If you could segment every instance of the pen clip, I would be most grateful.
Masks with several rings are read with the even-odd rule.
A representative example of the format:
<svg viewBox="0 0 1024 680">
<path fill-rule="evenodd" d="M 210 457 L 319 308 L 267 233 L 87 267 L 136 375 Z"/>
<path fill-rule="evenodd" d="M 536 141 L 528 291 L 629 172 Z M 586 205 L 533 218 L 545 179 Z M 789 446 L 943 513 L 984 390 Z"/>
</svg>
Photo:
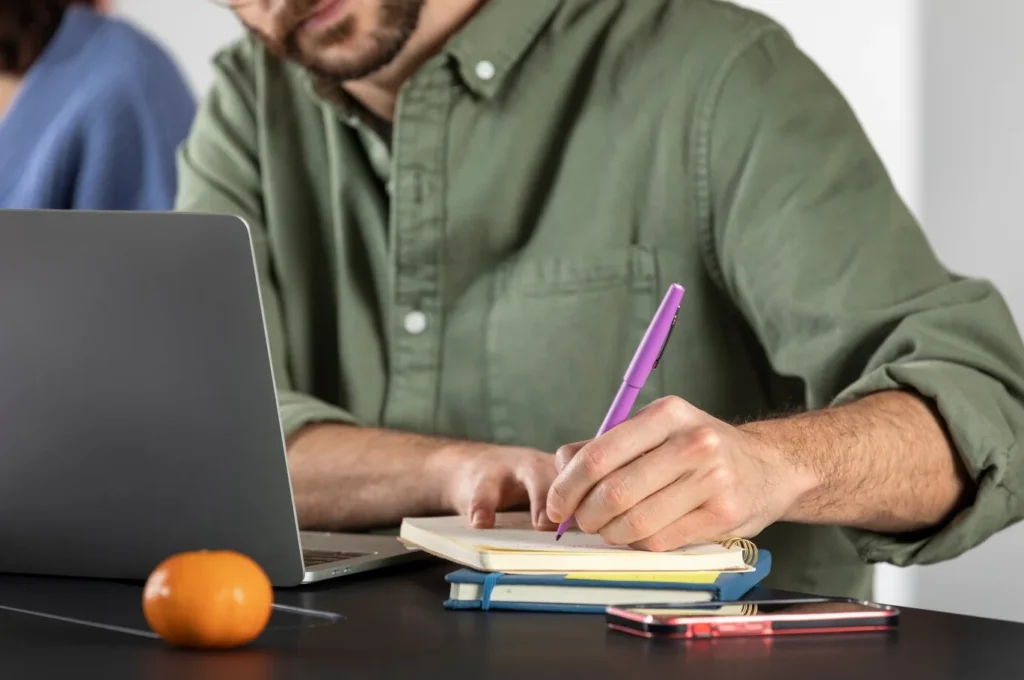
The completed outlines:
<svg viewBox="0 0 1024 680">
<path fill-rule="evenodd" d="M 657 368 L 659 366 L 665 351 L 676 325 L 678 318 L 678 310 L 674 316 L 665 340 L 663 344 L 660 352 L 652 367 L 652 370 Z"/>
</svg>

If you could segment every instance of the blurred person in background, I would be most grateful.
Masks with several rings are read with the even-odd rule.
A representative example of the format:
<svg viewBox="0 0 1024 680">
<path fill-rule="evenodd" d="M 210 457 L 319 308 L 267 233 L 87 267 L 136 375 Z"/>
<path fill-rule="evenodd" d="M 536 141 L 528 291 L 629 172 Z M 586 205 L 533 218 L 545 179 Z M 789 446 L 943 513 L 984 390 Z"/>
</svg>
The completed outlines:
<svg viewBox="0 0 1024 680">
<path fill-rule="evenodd" d="M 175 152 L 187 134 L 195 114 L 195 99 L 177 66 L 158 45 L 130 25 L 105 15 L 106 0 L 0 0 L 0 208 L 36 209 L 161 210 L 171 208 L 176 191 Z"/>
</svg>

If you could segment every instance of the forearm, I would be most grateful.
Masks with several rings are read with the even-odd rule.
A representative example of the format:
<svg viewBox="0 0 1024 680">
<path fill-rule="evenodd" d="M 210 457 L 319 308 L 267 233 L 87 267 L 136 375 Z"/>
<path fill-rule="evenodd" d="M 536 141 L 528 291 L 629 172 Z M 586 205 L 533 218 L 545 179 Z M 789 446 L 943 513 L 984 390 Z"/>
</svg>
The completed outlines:
<svg viewBox="0 0 1024 680">
<path fill-rule="evenodd" d="M 939 419 L 922 399 L 904 392 L 883 392 L 839 408 L 813 412 L 790 418 L 746 425 L 741 428 L 772 444 L 798 468 L 807 471 L 811 486 L 783 517 L 783 521 L 840 525 L 884 533 L 899 534 L 929 529 L 945 521 L 966 503 L 972 493 L 971 482 Z"/>
<path fill-rule="evenodd" d="M 445 480 L 455 459 L 469 444 L 405 433 L 332 424 L 306 427 L 288 442 L 288 458 L 299 523 L 303 529 L 338 531 L 353 531 L 398 525 L 403 517 L 440 514 L 451 511 L 443 492 Z"/>
</svg>

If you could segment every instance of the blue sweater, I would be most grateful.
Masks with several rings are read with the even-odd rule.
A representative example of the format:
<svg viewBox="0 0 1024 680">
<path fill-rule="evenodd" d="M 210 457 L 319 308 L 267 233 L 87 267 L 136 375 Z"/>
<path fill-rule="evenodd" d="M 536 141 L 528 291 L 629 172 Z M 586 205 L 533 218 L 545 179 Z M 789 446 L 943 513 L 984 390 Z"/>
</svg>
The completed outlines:
<svg viewBox="0 0 1024 680">
<path fill-rule="evenodd" d="M 189 131 L 195 112 L 195 100 L 179 69 L 159 46 L 126 23 L 77 7 L 68 10 L 56 35 L 27 74 L 7 112 L 0 119 L 0 208 L 29 208 L 107 210 L 167 210 L 172 207 L 176 190 L 175 152 Z"/>
</svg>

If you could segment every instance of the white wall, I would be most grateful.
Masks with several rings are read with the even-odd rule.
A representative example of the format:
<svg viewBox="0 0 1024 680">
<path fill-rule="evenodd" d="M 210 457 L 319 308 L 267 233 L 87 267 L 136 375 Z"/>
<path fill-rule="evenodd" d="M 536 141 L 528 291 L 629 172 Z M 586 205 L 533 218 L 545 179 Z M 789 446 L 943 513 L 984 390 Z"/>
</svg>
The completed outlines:
<svg viewBox="0 0 1024 680">
<path fill-rule="evenodd" d="M 214 52 L 242 34 L 240 24 L 231 11 L 206 0 L 112 0 L 111 4 L 114 12 L 132 21 L 158 40 L 172 52 L 197 94 L 202 94 L 208 89 L 211 79 L 209 61 Z"/>
<path fill-rule="evenodd" d="M 941 257 L 954 269 L 991 277 L 1005 291 L 1018 318 L 1024 320 L 1024 274 L 1018 274 L 1017 253 L 1024 252 L 1024 232 L 1016 229 L 1018 217 L 1010 206 L 1024 172 L 1017 160 L 1024 158 L 1024 135 L 1018 131 L 1018 121 L 1024 120 L 1024 83 L 1015 73 L 1024 62 L 1024 41 L 1019 40 L 1019 27 L 1024 24 L 1024 4 L 1018 0 L 862 0 L 851 2 L 813 0 L 737 0 L 778 19 L 844 92 L 887 165 L 899 192 L 922 220 Z M 1017 563 L 1024 552 L 1024 528 L 1014 528 L 961 559 L 940 566 L 909 569 L 879 568 L 875 595 L 880 601 L 1024 621 L 1024 588 L 1016 588 Z M 198 93 L 209 85 L 208 61 L 214 50 L 237 37 L 242 31 L 228 11 L 199 0 L 114 0 L 116 10 L 152 33 L 176 54 Z"/>
<path fill-rule="evenodd" d="M 924 216 L 932 242 L 943 259 L 953 269 L 993 280 L 1006 297 L 1019 326 L 1024 320 L 1024 267 L 1020 264 L 1024 246 L 1020 204 L 1024 174 L 1024 81 L 1024 40 L 1020 37 L 1024 19 L 1024 2 L 1017 0 L 925 0 L 923 22 L 925 41 L 923 181 Z M 958 560 L 914 570 L 921 607 L 1024 621 L 1024 588 L 1019 584 L 1024 560 L 1024 526 L 1014 526 Z"/>
</svg>

